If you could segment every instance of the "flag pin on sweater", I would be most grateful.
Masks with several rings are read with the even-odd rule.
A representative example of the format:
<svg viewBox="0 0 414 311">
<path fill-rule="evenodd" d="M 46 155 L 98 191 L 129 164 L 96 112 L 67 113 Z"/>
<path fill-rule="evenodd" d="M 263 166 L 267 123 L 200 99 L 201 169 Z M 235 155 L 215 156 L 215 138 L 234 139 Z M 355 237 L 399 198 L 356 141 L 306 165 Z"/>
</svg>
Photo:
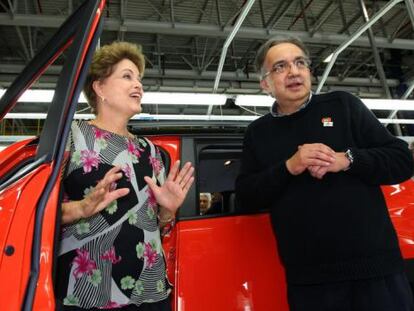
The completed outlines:
<svg viewBox="0 0 414 311">
<path fill-rule="evenodd" d="M 333 127 L 333 122 L 331 117 L 323 117 L 325 118 L 321 118 L 323 119 L 321 120 L 324 127 Z"/>
</svg>

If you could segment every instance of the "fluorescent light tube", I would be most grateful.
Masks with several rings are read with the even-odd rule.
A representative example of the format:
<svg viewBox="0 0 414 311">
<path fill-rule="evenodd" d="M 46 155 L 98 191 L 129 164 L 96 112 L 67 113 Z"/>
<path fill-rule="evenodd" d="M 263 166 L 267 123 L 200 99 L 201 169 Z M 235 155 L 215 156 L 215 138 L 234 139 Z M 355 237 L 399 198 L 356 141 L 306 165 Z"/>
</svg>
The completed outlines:
<svg viewBox="0 0 414 311">
<path fill-rule="evenodd" d="M 202 115 L 176 115 L 172 114 L 156 115 L 145 113 L 135 115 L 130 119 L 135 120 L 183 120 L 220 121 L 252 121 L 258 118 L 258 116 L 253 116 L 223 115 L 211 115 L 209 116 L 204 114 Z M 5 115 L 4 119 L 45 119 L 47 115 L 46 113 L 9 113 Z M 90 114 L 75 114 L 74 119 L 94 119 L 96 115 Z"/>
<path fill-rule="evenodd" d="M 397 110 L 414 111 L 414 100 L 409 100 L 389 99 L 361 99 L 363 102 L 369 109 L 374 110 Z"/>
<path fill-rule="evenodd" d="M 252 115 L 250 116 L 225 115 L 221 116 L 221 115 L 178 115 L 171 114 L 159 115 L 154 115 L 146 113 L 142 113 L 134 116 L 130 119 L 137 120 L 189 120 L 212 121 L 252 121 L 260 117 Z M 45 119 L 47 115 L 46 113 L 8 113 L 3 119 Z M 414 124 L 414 119 L 379 119 L 380 122 L 384 124 Z M 90 114 L 75 114 L 74 119 L 94 119 L 96 115 Z"/>
<path fill-rule="evenodd" d="M 216 106 L 219 105 L 224 105 L 228 96 L 219 94 L 197 93 L 184 93 L 150 92 L 144 92 L 144 95 L 142 99 L 142 104 L 158 104 L 162 105 L 166 104 L 177 105 L 205 105 L 209 106 L 212 105 Z"/>
<path fill-rule="evenodd" d="M 145 92 L 141 102 L 145 105 L 146 104 L 173 105 L 204 105 L 208 106 L 213 105 L 213 106 L 224 105 L 228 96 L 220 94 L 196 93 L 178 93 L 156 92 Z M 31 89 L 25 91 L 18 101 L 19 102 L 42 102 L 49 103 L 52 101 L 54 94 L 54 90 L 49 90 Z M 82 91 L 79 100 L 80 103 L 86 103 L 87 101 Z M 4 94 L 6 90 L 0 90 L 0 98 Z"/>
<path fill-rule="evenodd" d="M 235 102 L 235 105 L 239 106 L 250 107 L 254 106 L 259 107 L 271 107 L 274 102 L 274 98 L 270 96 L 262 95 L 237 95 Z"/>
<path fill-rule="evenodd" d="M 51 102 L 53 98 L 54 92 L 53 90 L 26 90 L 20 97 L 17 102 L 37 102 L 35 103 L 44 102 Z M 4 90 L 0 90 L 0 99 L 6 91 L 5 88 Z"/>
<path fill-rule="evenodd" d="M 371 110 L 397 110 L 414 111 L 414 100 L 385 99 L 361 99 L 364 104 Z M 243 106 L 247 107 L 251 106 L 262 107 L 271 107 L 275 99 L 270 96 L 262 95 L 238 95 L 236 98 L 235 104 L 239 106 Z"/>
</svg>

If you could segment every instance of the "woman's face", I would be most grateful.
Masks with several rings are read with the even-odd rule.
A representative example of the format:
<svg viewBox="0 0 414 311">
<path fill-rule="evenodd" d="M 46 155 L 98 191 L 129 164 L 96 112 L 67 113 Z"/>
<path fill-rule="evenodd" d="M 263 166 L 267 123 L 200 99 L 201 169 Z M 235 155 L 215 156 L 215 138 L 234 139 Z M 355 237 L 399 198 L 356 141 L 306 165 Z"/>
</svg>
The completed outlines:
<svg viewBox="0 0 414 311">
<path fill-rule="evenodd" d="M 111 113 L 123 114 L 129 118 L 142 111 L 141 102 L 143 92 L 140 73 L 136 65 L 128 59 L 123 59 L 114 66 L 112 74 L 102 81 L 94 81 L 94 89 L 97 95 L 98 103 L 98 114 L 104 110 L 106 110 Z M 102 102 L 102 98 L 105 100 Z"/>
</svg>

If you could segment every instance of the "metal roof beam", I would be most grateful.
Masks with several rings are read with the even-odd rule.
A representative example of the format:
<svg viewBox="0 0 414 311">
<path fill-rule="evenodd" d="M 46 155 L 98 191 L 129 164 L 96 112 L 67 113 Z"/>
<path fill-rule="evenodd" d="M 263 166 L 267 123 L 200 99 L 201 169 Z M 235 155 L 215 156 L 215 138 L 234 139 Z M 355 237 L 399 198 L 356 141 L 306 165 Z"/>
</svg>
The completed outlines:
<svg viewBox="0 0 414 311">
<path fill-rule="evenodd" d="M 349 36 L 350 34 L 349 27 L 347 27 L 347 22 L 345 13 L 343 5 L 343 3 L 342 1 L 338 1 L 339 5 L 339 8 L 342 22 L 343 26 L 343 28 L 346 28 L 345 32 L 346 31 Z"/>
<path fill-rule="evenodd" d="M 322 78 L 319 83 L 316 93 L 317 95 L 321 91 L 322 87 L 332 68 L 339 54 L 355 41 L 372 25 L 381 17 L 394 7 L 397 4 L 404 0 L 393 0 L 388 3 L 378 12 L 374 15 L 370 21 L 362 25 L 358 29 L 349 39 L 341 44 L 334 52 L 323 74 Z"/>
<path fill-rule="evenodd" d="M 168 18 L 167 17 L 163 15 L 162 9 L 160 12 L 156 6 L 151 3 L 153 2 L 149 0 L 145 0 L 149 6 L 153 9 L 160 18 L 161 19 L 166 20 L 164 21 L 168 21 Z"/>
<path fill-rule="evenodd" d="M 222 28 L 218 25 L 181 23 L 176 22 L 174 28 L 171 23 L 165 22 L 141 21 L 126 19 L 123 24 L 129 32 L 155 34 L 165 34 L 181 36 L 198 36 L 226 38 L 232 30 L 232 26 Z M 296 36 L 306 43 L 322 44 L 327 45 L 339 45 L 349 40 L 351 36 L 343 34 L 338 34 L 316 33 L 312 37 L 309 33 L 301 31 L 268 30 L 255 27 L 241 27 L 238 32 L 238 38 L 245 39 L 260 39 L 265 40 L 272 36 Z M 58 16 L 31 15 L 17 14 L 12 17 L 6 13 L 0 13 L 0 25 L 9 26 L 28 26 L 52 28 L 58 28 L 63 22 L 66 17 Z M 380 37 L 375 37 L 378 48 L 390 48 L 397 49 L 414 50 L 414 40 L 402 39 L 396 39 L 390 43 L 388 38 Z M 122 21 L 113 18 L 105 19 L 104 29 L 108 31 L 118 31 Z M 365 47 L 370 47 L 370 42 L 366 35 L 355 40 L 351 45 Z"/>
<path fill-rule="evenodd" d="M 403 27 L 408 23 L 408 16 L 404 18 L 403 18 L 397 26 L 393 33 L 392 33 L 390 37 L 390 41 L 393 41 L 397 36 L 400 32 Z"/>
<path fill-rule="evenodd" d="M 263 0 L 259 0 L 260 18 L 261 16 L 262 27 L 265 28 L 265 23 L 266 23 L 265 19 L 264 10 L 263 4 Z M 215 0 L 217 1 L 219 0 Z"/>
<path fill-rule="evenodd" d="M 408 14 L 411 20 L 412 25 L 414 28 L 414 2 L 411 0 L 405 0 L 406 5 Z"/>
<path fill-rule="evenodd" d="M 407 89 L 405 93 L 403 94 L 402 99 L 407 99 L 412 92 L 413 92 L 414 88 L 414 78 L 409 84 Z"/>
<path fill-rule="evenodd" d="M 384 17 L 379 20 L 380 27 L 380 31 L 381 30 L 384 37 L 389 37 L 388 33 L 387 32 L 385 24 Z M 377 1 L 374 1 L 373 6 L 373 14 L 375 14 L 375 12 L 380 10 L 380 9 L 379 5 Z M 374 36 L 376 33 L 377 32 L 374 32 Z"/>
<path fill-rule="evenodd" d="M 367 29 L 367 33 L 371 43 L 371 46 L 374 57 L 375 62 L 377 69 L 378 74 L 380 79 L 383 86 L 384 91 L 387 98 L 392 98 L 391 93 L 388 86 L 386 82 L 386 77 L 382 62 L 375 40 L 374 34 L 372 29 L 371 27 Z M 364 0 L 359 0 L 359 2 L 361 9 L 365 22 L 369 22 L 370 18 L 369 18 L 367 9 Z"/>
<path fill-rule="evenodd" d="M 401 98 L 403 99 L 407 99 L 411 93 L 414 89 L 414 80 L 413 80 L 409 83 L 408 87 L 406 91 Z M 389 114 L 387 118 L 390 119 L 392 119 L 397 115 L 398 111 L 399 110 L 394 110 Z M 387 126 L 388 124 L 384 125 Z"/>
<path fill-rule="evenodd" d="M 174 10 L 174 4 L 173 0 L 170 0 L 170 20 L 172 24 L 173 28 L 175 23 Z"/>
<path fill-rule="evenodd" d="M 310 30 L 311 35 L 314 35 L 322 26 L 331 16 L 332 14 L 336 12 L 338 8 L 338 4 L 331 6 L 333 3 L 334 5 L 333 0 L 323 13 L 322 16 L 317 18 L 317 23 L 313 26 L 311 32 Z M 327 9 L 330 7 L 330 10 Z"/>
<path fill-rule="evenodd" d="M 263 28 L 268 28 L 270 30 L 272 28 L 271 25 L 274 21 L 274 20 L 277 16 L 282 8 L 286 0 L 281 0 L 279 3 L 278 7 L 275 9 L 269 18 L 267 22 L 265 21 L 263 25 Z M 263 14 L 263 19 L 264 17 L 264 12 Z M 281 12 L 285 11 L 287 10 L 284 10 Z"/>
<path fill-rule="evenodd" d="M 293 1 L 288 2 L 286 6 L 284 7 L 282 12 L 272 24 L 270 28 L 268 26 L 267 30 L 271 30 L 275 28 L 282 20 L 291 8 L 295 3 L 295 0 L 291 0 Z"/>
<path fill-rule="evenodd" d="M 303 0 L 300 0 L 300 5 L 303 11 L 303 20 L 306 32 L 307 31 L 309 31 L 308 20 L 306 12 L 306 10 L 307 4 L 305 8 L 305 6 L 303 2 Z M 314 0 L 311 0 L 310 3 L 313 1 Z"/>
<path fill-rule="evenodd" d="M 355 23 L 361 16 L 362 13 L 361 12 L 357 12 L 350 20 L 348 20 L 347 24 L 343 26 L 344 27 L 337 32 L 341 34 L 345 32 L 350 33 L 349 27 Z"/>
<path fill-rule="evenodd" d="M 205 1 L 203 5 L 201 10 L 200 8 L 200 14 L 198 19 L 198 23 L 201 23 L 202 20 L 206 10 L 209 0 L 205 0 Z M 199 6 L 195 3 L 195 4 L 197 7 Z"/>
<path fill-rule="evenodd" d="M 144 82 L 147 79 L 156 78 L 169 79 L 178 81 L 182 79 L 215 80 L 214 79 L 217 73 L 216 71 L 205 71 L 200 74 L 197 70 L 165 69 L 165 74 L 160 74 L 159 69 L 149 68 L 145 70 Z M 377 79 L 368 78 L 348 77 L 341 79 L 338 77 L 328 77 L 326 82 L 327 84 L 357 86 L 363 86 L 382 87 L 381 82 Z M 24 65 L 20 65 L 0 63 L 0 85 L 4 85 L 4 82 L 9 81 L 23 70 Z M 245 73 L 230 71 L 224 71 L 222 74 L 222 79 L 234 81 L 256 82 L 259 89 L 259 76 L 255 73 L 249 73 L 248 77 Z M 58 75 L 61 71 L 62 66 L 56 65 L 52 65 L 47 68 L 45 76 L 41 78 L 48 81 L 47 77 L 52 77 Z M 387 84 L 391 87 L 396 87 L 401 83 L 396 79 L 387 79 Z M 320 80 L 322 76 L 318 76 L 314 83 Z"/>
<path fill-rule="evenodd" d="M 244 5 L 240 14 L 237 19 L 231 32 L 226 39 L 224 43 L 221 55 L 218 66 L 217 73 L 215 80 L 213 89 L 213 93 L 217 92 L 225 60 L 227 52 L 229 46 L 232 42 L 237 33 L 251 8 L 256 0 L 248 0 Z M 208 109 L 207 114 L 210 115 L 213 108 L 211 104 Z"/>
</svg>

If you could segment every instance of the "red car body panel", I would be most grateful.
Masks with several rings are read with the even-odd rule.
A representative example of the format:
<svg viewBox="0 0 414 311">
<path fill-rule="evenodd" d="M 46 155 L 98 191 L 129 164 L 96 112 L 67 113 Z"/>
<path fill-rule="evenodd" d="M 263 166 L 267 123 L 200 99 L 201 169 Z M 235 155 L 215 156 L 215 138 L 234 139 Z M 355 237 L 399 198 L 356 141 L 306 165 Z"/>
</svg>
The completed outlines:
<svg viewBox="0 0 414 311">
<path fill-rule="evenodd" d="M 169 280 L 173 284 L 175 284 L 176 250 L 176 241 L 177 237 L 175 233 L 177 231 L 173 231 L 166 235 L 163 240 L 163 247 L 166 261 L 167 271 L 167 276 Z M 172 164 L 179 160 L 180 160 L 181 142 L 180 138 L 175 136 L 152 136 L 150 139 L 154 144 L 158 146 L 163 150 L 168 153 L 169 158 Z"/>
<path fill-rule="evenodd" d="M 397 232 L 401 250 L 404 258 L 414 258 L 414 182 L 412 178 L 402 183 L 391 186 L 383 186 L 382 188 L 387 204 L 391 219 Z"/>
<path fill-rule="evenodd" d="M 0 192 L 2 210 L 0 215 L 1 223 L 1 241 L 2 249 L 13 247 L 13 252 L 11 257 L 2 252 L 0 267 L 0 277 L 2 285 L 0 288 L 0 310 L 20 310 L 30 270 L 31 254 L 33 234 L 34 215 L 38 199 L 42 193 L 49 176 L 51 170 L 50 166 L 42 165 L 36 170 Z M 39 290 L 42 291 L 42 284 L 39 284 Z"/>
<path fill-rule="evenodd" d="M 5 174 L 9 172 L 17 165 L 32 157 L 36 154 L 36 145 L 32 145 L 28 144 L 34 139 L 26 139 L 11 145 L 7 147 L 5 151 L 2 153 L 2 157 L 0 157 L 0 176 L 4 176 Z"/>
<path fill-rule="evenodd" d="M 157 145 L 166 151 L 167 151 L 171 161 L 171 164 L 175 163 L 175 161 L 180 160 L 181 142 L 180 137 L 176 136 L 153 136 L 149 139 L 156 145 Z"/>
<path fill-rule="evenodd" d="M 178 236 L 177 243 L 178 254 L 177 259 L 176 302 L 176 310 L 184 311 L 237 310 L 245 310 L 266 311 L 270 310 L 287 311 L 286 285 L 283 267 L 280 263 L 268 213 L 253 215 L 204 219 L 200 220 L 180 221 L 176 228 Z"/>
<path fill-rule="evenodd" d="M 44 214 L 42 235 L 40 263 L 38 283 L 38 289 L 36 293 L 33 306 L 33 310 L 55 310 L 54 286 L 52 273 L 53 269 L 54 253 L 54 242 L 57 218 L 57 209 L 60 205 L 59 199 L 60 183 L 56 183 L 54 187 L 47 203 L 46 209 Z"/>
</svg>

